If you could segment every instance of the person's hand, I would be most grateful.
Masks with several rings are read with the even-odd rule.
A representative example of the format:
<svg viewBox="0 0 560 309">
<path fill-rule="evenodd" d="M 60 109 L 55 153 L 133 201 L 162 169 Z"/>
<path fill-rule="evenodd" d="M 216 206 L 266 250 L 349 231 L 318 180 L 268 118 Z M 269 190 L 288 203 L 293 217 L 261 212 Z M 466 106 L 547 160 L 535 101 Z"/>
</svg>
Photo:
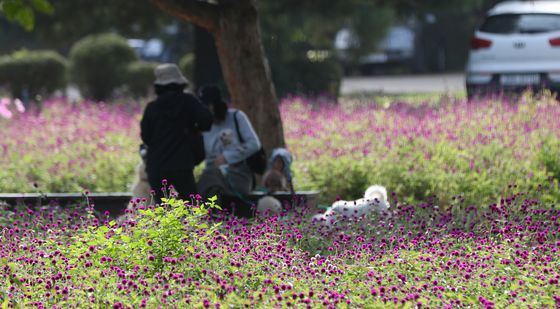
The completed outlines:
<svg viewBox="0 0 560 309">
<path fill-rule="evenodd" d="M 224 156 L 223 155 L 219 155 L 214 161 L 214 166 L 217 167 L 218 167 L 224 164 L 227 164 L 227 161 L 226 161 Z"/>
</svg>

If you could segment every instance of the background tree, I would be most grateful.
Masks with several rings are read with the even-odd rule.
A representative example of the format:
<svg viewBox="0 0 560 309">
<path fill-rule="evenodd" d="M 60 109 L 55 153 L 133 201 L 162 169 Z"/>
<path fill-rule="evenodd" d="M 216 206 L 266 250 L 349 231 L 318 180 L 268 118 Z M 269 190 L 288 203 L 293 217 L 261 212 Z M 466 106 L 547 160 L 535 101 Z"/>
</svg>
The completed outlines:
<svg viewBox="0 0 560 309">
<path fill-rule="evenodd" d="M 0 12 L 7 17 L 9 21 L 17 22 L 19 24 L 28 31 L 33 30 L 35 23 L 35 11 L 46 14 L 52 14 L 54 10 L 48 0 L 0 0 Z"/>
<path fill-rule="evenodd" d="M 190 22 L 207 30 L 213 36 L 225 81 L 227 85 L 233 104 L 247 113 L 262 141 L 264 148 L 269 151 L 273 148 L 285 145 L 282 126 L 276 93 L 272 81 L 268 64 L 261 41 L 259 19 L 255 0 L 222 0 L 210 2 L 194 0 L 152 0 L 160 9 L 185 21 Z"/>
<path fill-rule="evenodd" d="M 262 38 L 272 69 L 273 78 L 277 91 L 282 95 L 292 93 L 313 94 L 313 89 L 300 89 L 296 82 L 311 84 L 315 81 L 324 78 L 325 73 L 337 68 L 332 67 L 332 62 L 338 62 L 340 56 L 335 48 L 335 39 L 339 31 L 344 28 L 352 32 L 356 38 L 346 51 L 344 58 L 355 64 L 359 58 L 375 49 L 377 43 L 384 35 L 396 15 L 391 6 L 377 5 L 374 1 L 354 0 L 310 1 L 300 2 L 289 0 L 286 1 L 260 1 L 258 6 L 263 30 Z M 319 62 L 318 65 L 310 65 L 310 62 Z M 324 59 L 309 59 L 317 56 Z"/>
<path fill-rule="evenodd" d="M 306 1 L 292 0 L 277 1 L 265 0 L 151 0 L 164 11 L 206 29 L 214 39 L 224 78 L 234 104 L 246 111 L 253 122 L 267 149 L 284 144 L 275 90 L 270 75 L 267 59 L 263 50 L 263 41 L 272 61 L 274 78 L 280 81 L 282 77 L 294 80 L 300 78 L 291 71 L 281 71 L 294 66 L 287 66 L 294 60 L 307 59 L 309 51 L 327 51 L 321 56 L 334 52 L 333 43 L 337 31 L 343 26 L 353 30 L 359 39 L 351 49 L 352 58 L 356 59 L 370 50 L 384 33 L 392 18 L 407 14 L 419 14 L 446 7 L 472 15 L 480 14 L 497 0 L 476 0 L 472 1 L 452 0 L 374 0 L 335 0 L 331 1 L 313 0 Z M 167 15 L 157 13 L 148 1 L 106 0 L 91 1 L 85 0 L 0 0 L 0 11 L 11 20 L 18 22 L 30 30 L 36 22 L 36 37 L 57 45 L 56 49 L 64 53 L 75 40 L 85 34 L 113 31 L 126 35 L 161 33 L 161 29 L 172 22 Z M 204 65 L 199 65 L 194 71 L 205 70 Z M 37 12 L 53 13 L 52 15 L 33 14 Z M 259 16 L 262 22 L 263 33 L 261 34 Z"/>
</svg>

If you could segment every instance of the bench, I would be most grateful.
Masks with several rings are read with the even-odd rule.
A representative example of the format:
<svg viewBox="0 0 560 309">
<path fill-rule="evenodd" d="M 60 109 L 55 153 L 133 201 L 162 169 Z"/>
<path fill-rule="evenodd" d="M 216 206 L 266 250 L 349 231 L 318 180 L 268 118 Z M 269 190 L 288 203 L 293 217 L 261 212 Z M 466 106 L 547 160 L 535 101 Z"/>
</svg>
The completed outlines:
<svg viewBox="0 0 560 309">
<path fill-rule="evenodd" d="M 289 210 L 293 208 L 297 208 L 304 207 L 308 205 L 314 205 L 320 192 L 318 191 L 297 191 L 293 193 L 285 191 L 278 191 L 269 193 L 258 191 L 253 191 L 242 199 L 235 196 L 223 196 L 222 201 L 223 205 L 219 205 L 228 212 L 233 213 L 237 216 L 248 218 L 254 217 L 255 207 L 260 199 L 265 196 L 271 196 L 279 200 L 285 210 Z"/>
<path fill-rule="evenodd" d="M 85 205 L 86 201 L 86 196 L 82 193 L 4 193 L 0 193 L 0 200 L 11 206 L 22 205 L 33 207 L 48 205 L 59 205 L 62 207 L 73 205 L 74 206 Z M 103 214 L 107 210 L 111 216 L 117 216 L 123 213 L 132 197 L 131 192 L 103 192 L 101 193 L 89 193 L 88 196 L 89 203 L 95 205 L 95 209 L 99 214 Z"/>
<path fill-rule="evenodd" d="M 276 198 L 283 204 L 287 202 L 292 204 L 295 203 L 299 204 L 302 203 L 315 203 L 320 191 L 297 191 L 293 193 L 286 191 L 278 191 L 269 193 L 258 191 L 252 191 L 247 197 L 247 199 L 256 203 L 259 199 L 267 195 L 272 196 Z"/>
<path fill-rule="evenodd" d="M 9 206 L 24 205 L 34 207 L 49 205 L 59 205 L 63 207 L 72 205 L 76 206 L 85 205 L 86 201 L 85 195 L 81 193 L 0 193 L 0 202 L 6 202 Z M 95 205 L 95 210 L 101 215 L 107 210 L 111 216 L 115 217 L 122 214 L 126 208 L 132 197 L 132 192 L 101 192 L 97 193 L 89 193 L 88 196 L 89 203 Z M 300 205 L 304 203 L 314 203 L 319 194 L 319 191 L 296 191 L 294 195 L 289 192 L 275 192 L 268 194 L 257 191 L 252 191 L 245 199 L 256 204 L 259 199 L 266 195 L 270 195 L 280 200 L 282 204 L 289 203 L 292 205 Z"/>
</svg>

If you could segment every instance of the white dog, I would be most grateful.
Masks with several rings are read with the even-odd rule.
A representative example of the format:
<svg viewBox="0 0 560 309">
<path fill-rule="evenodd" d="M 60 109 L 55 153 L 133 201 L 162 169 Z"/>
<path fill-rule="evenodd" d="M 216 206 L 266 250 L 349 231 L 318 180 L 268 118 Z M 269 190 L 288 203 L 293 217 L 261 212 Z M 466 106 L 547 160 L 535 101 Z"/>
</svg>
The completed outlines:
<svg viewBox="0 0 560 309">
<path fill-rule="evenodd" d="M 313 217 L 313 221 L 322 223 L 322 224 L 330 226 L 343 219 L 359 219 L 373 212 L 382 213 L 387 212 L 390 207 L 390 205 L 387 199 L 387 191 L 385 187 L 378 185 L 371 185 L 366 191 L 363 198 L 352 201 L 339 200 L 333 203 L 331 207 L 322 214 L 318 214 Z"/>
<path fill-rule="evenodd" d="M 219 140 L 221 144 L 220 151 L 222 152 L 229 147 L 233 145 L 234 135 L 233 131 L 230 129 L 225 129 L 219 132 Z"/>
<path fill-rule="evenodd" d="M 266 216 L 271 215 L 278 214 L 281 212 L 282 208 L 281 202 L 279 200 L 272 196 L 264 196 L 258 200 L 257 207 L 257 211 L 260 216 Z"/>
</svg>

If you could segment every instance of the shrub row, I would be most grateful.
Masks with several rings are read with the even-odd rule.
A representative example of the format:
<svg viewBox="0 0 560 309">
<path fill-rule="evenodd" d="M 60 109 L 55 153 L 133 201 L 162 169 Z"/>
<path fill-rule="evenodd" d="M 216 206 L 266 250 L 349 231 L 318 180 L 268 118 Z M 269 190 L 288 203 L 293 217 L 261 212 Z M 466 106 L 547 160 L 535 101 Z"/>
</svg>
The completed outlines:
<svg viewBox="0 0 560 309">
<path fill-rule="evenodd" d="M 70 71 L 70 75 L 80 88 L 83 94 L 97 100 L 104 100 L 109 98 L 115 88 L 124 84 L 127 76 L 126 71 L 127 66 L 131 63 L 139 60 L 134 51 L 123 38 L 113 34 L 104 34 L 85 37 L 79 41 L 72 47 L 69 57 L 71 62 Z"/>
<path fill-rule="evenodd" d="M 66 61 L 62 56 L 55 52 L 51 51 L 30 51 L 22 50 L 9 55 L 0 57 L 0 84 L 8 87 L 14 97 L 26 98 L 32 96 L 52 93 L 54 90 L 61 89 L 66 85 L 66 78 L 65 73 L 67 65 Z"/>
<path fill-rule="evenodd" d="M 0 57 L 0 86 L 8 88 L 13 96 L 25 99 L 34 98 L 38 95 L 47 96 L 66 87 L 68 81 L 75 83 L 86 97 L 98 100 L 105 100 L 111 97 L 115 89 L 124 87 L 126 93 L 136 98 L 148 95 L 150 87 L 154 79 L 153 71 L 157 63 L 140 61 L 134 51 L 127 43 L 125 39 L 114 34 L 101 34 L 86 37 L 76 43 L 71 50 L 68 61 L 55 51 L 42 50 L 34 51 L 23 50 Z M 181 66 L 187 76 L 191 76 L 193 61 L 193 56 L 189 53 L 181 61 Z"/>
<path fill-rule="evenodd" d="M 26 99 L 38 95 L 49 95 L 58 90 L 65 89 L 68 80 L 77 85 L 84 96 L 97 100 L 108 100 L 116 89 L 124 88 L 126 93 L 137 98 L 147 95 L 153 80 L 153 69 L 157 64 L 140 61 L 134 51 L 127 43 L 125 39 L 115 34 L 98 34 L 85 37 L 74 44 L 70 52 L 68 62 L 61 55 L 53 51 L 19 51 L 7 56 L 0 57 L 0 85 L 8 88 L 13 96 Z M 337 98 L 342 74 L 341 65 L 331 57 L 315 60 L 305 57 L 279 61 L 272 56 L 271 61 L 273 77 L 279 94 L 327 95 Z M 187 77 L 193 77 L 194 54 L 187 54 L 179 61 L 179 66 Z"/>
</svg>

